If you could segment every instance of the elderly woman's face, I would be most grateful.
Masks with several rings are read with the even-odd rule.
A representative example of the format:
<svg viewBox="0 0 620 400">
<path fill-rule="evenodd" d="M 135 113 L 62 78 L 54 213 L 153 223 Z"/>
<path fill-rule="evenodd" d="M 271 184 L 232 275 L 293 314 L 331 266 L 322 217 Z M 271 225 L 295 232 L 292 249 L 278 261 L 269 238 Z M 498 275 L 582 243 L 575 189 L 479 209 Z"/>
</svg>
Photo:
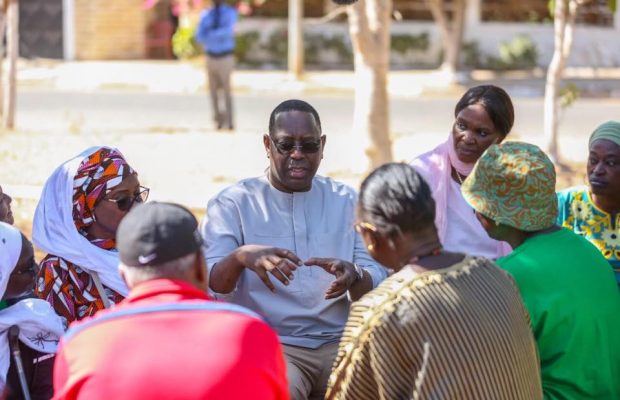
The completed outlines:
<svg viewBox="0 0 620 400">
<path fill-rule="evenodd" d="M 8 194 L 4 193 L 0 185 L 0 222 L 4 222 L 11 225 L 14 223 L 14 219 L 11 207 L 12 198 Z"/>
<path fill-rule="evenodd" d="M 94 209 L 95 221 L 92 228 L 97 230 L 99 238 L 114 238 L 119 225 L 130 209 L 123 210 L 121 206 L 126 200 L 136 198 L 140 192 L 140 184 L 137 175 L 129 175 L 118 185 L 113 188 L 103 199 L 96 204 Z M 133 201 L 132 208 L 139 201 Z"/>
<path fill-rule="evenodd" d="M 487 113 L 483 105 L 479 104 L 475 104 L 467 107 L 460 111 L 456 117 L 452 131 L 455 150 L 459 160 L 465 163 L 475 163 L 489 146 L 493 144 L 500 143 L 503 137 L 496 129 L 496 127 Z"/>
<path fill-rule="evenodd" d="M 588 179 L 592 192 L 596 195 L 616 198 L 620 197 L 620 146 L 613 142 L 605 139 L 599 139 L 591 143 L 587 166 L 587 171 Z"/>
</svg>

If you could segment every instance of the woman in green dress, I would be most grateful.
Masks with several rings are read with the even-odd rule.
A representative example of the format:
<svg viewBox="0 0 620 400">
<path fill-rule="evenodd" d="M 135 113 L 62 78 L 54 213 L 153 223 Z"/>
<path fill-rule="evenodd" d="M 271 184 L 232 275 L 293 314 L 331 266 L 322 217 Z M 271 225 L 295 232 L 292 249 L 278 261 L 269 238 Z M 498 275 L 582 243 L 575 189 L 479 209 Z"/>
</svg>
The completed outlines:
<svg viewBox="0 0 620 400">
<path fill-rule="evenodd" d="M 620 286 L 620 122 L 614 121 L 608 121 L 597 128 L 592 134 L 589 141 L 589 153 L 587 165 L 588 186 L 573 187 L 557 193 L 559 210 L 557 223 L 584 237 L 596 246 L 606 259 L 614 271 L 617 282 Z"/>
</svg>

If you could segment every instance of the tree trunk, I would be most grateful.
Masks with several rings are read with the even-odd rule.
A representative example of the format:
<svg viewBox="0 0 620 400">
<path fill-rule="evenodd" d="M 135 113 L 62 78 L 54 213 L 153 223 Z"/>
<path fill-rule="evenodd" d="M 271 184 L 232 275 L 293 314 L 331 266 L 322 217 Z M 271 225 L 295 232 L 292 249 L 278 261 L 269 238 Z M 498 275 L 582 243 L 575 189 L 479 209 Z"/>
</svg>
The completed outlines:
<svg viewBox="0 0 620 400">
<path fill-rule="evenodd" d="M 4 79 L 4 64 L 3 60 L 5 51 L 4 39 L 6 32 L 7 11 L 8 3 L 5 1 L 0 2 L 0 120 L 3 120 L 4 112 Z"/>
<path fill-rule="evenodd" d="M 382 164 L 392 161 L 392 147 L 389 118 L 390 114 L 387 84 L 390 55 L 390 18 L 392 10 L 392 0 L 358 0 L 358 2 L 348 8 L 348 12 L 350 31 L 354 53 L 355 83 L 355 103 L 353 129 L 354 143 L 363 143 L 369 162 L 369 167 L 373 169 Z"/>
<path fill-rule="evenodd" d="M 578 5 L 577 1 L 571 0 L 557 0 L 555 3 L 554 18 L 554 53 L 547 72 L 544 102 L 544 147 L 553 162 L 560 163 L 560 153 L 558 141 L 558 133 L 560 106 L 559 90 L 566 62 L 571 50 L 573 34 Z"/>
<path fill-rule="evenodd" d="M 9 0 L 7 11 L 7 38 L 6 36 L 8 65 L 7 76 L 5 83 L 3 98 L 3 114 L 2 112 L 3 126 L 6 129 L 14 129 L 15 123 L 16 93 L 16 79 L 19 37 L 19 13 L 17 0 Z"/>
<path fill-rule="evenodd" d="M 288 68 L 289 72 L 295 79 L 299 80 L 302 78 L 304 67 L 304 56 L 303 33 L 303 0 L 289 0 L 289 6 L 288 10 L 289 14 L 288 21 Z"/>
<path fill-rule="evenodd" d="M 443 62 L 440 68 L 449 74 L 451 80 L 454 81 L 459 67 L 461 49 L 464 31 L 465 15 L 466 0 L 455 0 L 451 3 L 453 9 L 452 18 L 448 18 L 446 10 L 446 4 L 444 0 L 427 0 L 428 5 L 441 34 L 444 55 Z"/>
</svg>

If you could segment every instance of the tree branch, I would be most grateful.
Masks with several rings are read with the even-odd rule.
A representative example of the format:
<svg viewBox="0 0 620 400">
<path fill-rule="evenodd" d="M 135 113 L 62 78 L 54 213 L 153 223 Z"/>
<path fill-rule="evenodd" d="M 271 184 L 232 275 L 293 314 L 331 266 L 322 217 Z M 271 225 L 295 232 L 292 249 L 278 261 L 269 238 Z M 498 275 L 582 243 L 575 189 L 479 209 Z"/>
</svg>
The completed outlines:
<svg viewBox="0 0 620 400">
<path fill-rule="evenodd" d="M 331 11 L 323 17 L 305 22 L 308 25 L 315 25 L 327 23 L 342 15 L 347 13 L 347 10 L 348 6 L 339 6 Z"/>
</svg>

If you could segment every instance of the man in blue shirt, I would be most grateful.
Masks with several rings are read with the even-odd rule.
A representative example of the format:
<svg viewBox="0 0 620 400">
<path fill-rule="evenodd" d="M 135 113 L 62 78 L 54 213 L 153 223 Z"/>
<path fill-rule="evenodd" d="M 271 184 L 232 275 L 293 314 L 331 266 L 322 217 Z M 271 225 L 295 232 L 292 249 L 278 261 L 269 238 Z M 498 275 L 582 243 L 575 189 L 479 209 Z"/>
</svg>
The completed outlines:
<svg viewBox="0 0 620 400">
<path fill-rule="evenodd" d="M 196 34 L 196 39 L 204 48 L 207 55 L 207 74 L 215 124 L 217 129 L 233 129 L 233 122 L 232 103 L 230 83 L 230 76 L 234 67 L 234 49 L 235 45 L 234 28 L 238 18 L 237 10 L 229 5 L 224 4 L 224 0 L 212 0 L 213 6 L 202 12 Z M 223 100 L 224 105 L 220 104 Z"/>
<path fill-rule="evenodd" d="M 315 175 L 321 161 L 326 140 L 317 111 L 309 104 L 300 100 L 287 100 L 276 107 L 270 116 L 268 132 L 263 137 L 264 148 L 269 161 L 267 174 L 243 180 L 225 189 L 209 201 L 202 229 L 211 290 L 217 298 L 250 308 L 263 317 L 278 334 L 285 353 L 289 390 L 293 400 L 324 399 L 328 380 L 351 304 L 380 283 L 385 277 L 386 271 L 369 256 L 360 236 L 354 231 L 355 211 L 357 195 L 353 189 L 332 179 Z"/>
</svg>

